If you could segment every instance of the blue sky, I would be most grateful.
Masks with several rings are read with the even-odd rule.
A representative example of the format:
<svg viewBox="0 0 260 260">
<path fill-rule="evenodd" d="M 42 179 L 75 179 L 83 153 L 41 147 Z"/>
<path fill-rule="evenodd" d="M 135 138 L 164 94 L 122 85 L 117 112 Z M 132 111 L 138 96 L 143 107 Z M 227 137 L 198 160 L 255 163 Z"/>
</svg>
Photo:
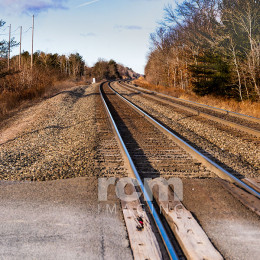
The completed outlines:
<svg viewBox="0 0 260 260">
<path fill-rule="evenodd" d="M 146 62 L 146 57 L 149 50 L 149 36 L 154 30 L 163 16 L 163 9 L 165 5 L 169 3 L 174 4 L 174 0 L 73 0 L 0 0 L 0 19 L 6 21 L 6 27 L 11 23 L 13 35 L 19 42 L 19 26 L 23 26 L 23 34 L 22 49 L 30 52 L 31 48 L 31 16 L 35 13 L 35 40 L 34 49 L 49 52 L 69 55 L 71 53 L 78 52 L 82 55 L 88 66 L 92 66 L 96 62 L 98 58 L 113 59 L 129 67 L 133 68 L 136 72 L 143 73 Z M 0 34 L 8 34 L 8 28 L 5 30 L 0 30 Z M 18 53 L 19 47 L 13 50 L 13 55 Z M 6 38 L 8 35 L 0 35 L 1 38 Z"/>
</svg>

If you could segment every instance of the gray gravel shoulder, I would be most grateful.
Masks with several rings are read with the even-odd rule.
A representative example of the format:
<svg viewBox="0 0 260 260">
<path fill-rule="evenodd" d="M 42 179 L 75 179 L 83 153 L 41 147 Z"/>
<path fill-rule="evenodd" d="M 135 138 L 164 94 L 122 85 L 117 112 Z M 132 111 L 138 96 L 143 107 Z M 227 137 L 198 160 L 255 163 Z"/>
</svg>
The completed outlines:
<svg viewBox="0 0 260 260">
<path fill-rule="evenodd" d="M 81 86 L 63 92 L 23 112 L 20 117 L 7 128 L 1 131 L 0 146 L 0 178 L 4 180 L 48 180 L 89 175 L 93 170 L 92 160 L 87 159 L 93 157 L 93 150 L 95 138 L 95 128 L 94 124 L 95 112 L 95 100 L 94 96 L 97 95 L 92 88 Z"/>
</svg>

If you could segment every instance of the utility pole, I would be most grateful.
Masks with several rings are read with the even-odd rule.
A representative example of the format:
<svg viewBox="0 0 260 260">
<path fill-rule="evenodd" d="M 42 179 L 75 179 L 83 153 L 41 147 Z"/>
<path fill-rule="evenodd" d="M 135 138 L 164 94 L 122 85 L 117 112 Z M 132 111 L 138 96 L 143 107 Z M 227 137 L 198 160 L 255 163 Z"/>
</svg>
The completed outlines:
<svg viewBox="0 0 260 260">
<path fill-rule="evenodd" d="M 22 38 L 22 25 L 20 28 L 20 46 L 19 59 L 19 71 L 21 68 L 21 52 Z"/>
<path fill-rule="evenodd" d="M 34 36 L 34 16 L 33 14 L 32 21 L 33 19 L 32 24 L 32 46 L 31 61 L 31 70 L 33 67 L 33 50 Z"/>
<path fill-rule="evenodd" d="M 11 25 L 10 23 L 9 30 L 9 37 L 8 52 L 8 70 L 10 70 L 10 58 L 11 44 Z"/>
</svg>

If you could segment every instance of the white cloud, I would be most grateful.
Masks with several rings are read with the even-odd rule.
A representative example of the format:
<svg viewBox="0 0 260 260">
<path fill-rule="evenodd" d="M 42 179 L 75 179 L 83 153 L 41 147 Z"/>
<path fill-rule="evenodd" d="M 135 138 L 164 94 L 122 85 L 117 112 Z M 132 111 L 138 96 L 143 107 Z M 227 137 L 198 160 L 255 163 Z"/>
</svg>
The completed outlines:
<svg viewBox="0 0 260 260">
<path fill-rule="evenodd" d="M 3 8 L 9 11 L 17 12 L 22 13 L 38 13 L 52 9 L 66 9 L 65 5 L 64 4 L 68 1 L 66 0 L 17 0 L 2 0 L 0 3 L 0 8 Z"/>
<path fill-rule="evenodd" d="M 80 36 L 85 37 L 95 37 L 96 35 L 97 34 L 90 32 L 92 33 L 81 33 Z"/>
<path fill-rule="evenodd" d="M 94 1 L 89 1 L 84 3 L 77 6 L 77 8 L 87 6 L 99 1 L 101 0 L 92 0 Z"/>
<path fill-rule="evenodd" d="M 144 29 L 140 26 L 134 25 L 116 25 L 115 24 L 114 29 L 120 30 L 118 31 L 127 30 L 140 30 Z"/>
</svg>

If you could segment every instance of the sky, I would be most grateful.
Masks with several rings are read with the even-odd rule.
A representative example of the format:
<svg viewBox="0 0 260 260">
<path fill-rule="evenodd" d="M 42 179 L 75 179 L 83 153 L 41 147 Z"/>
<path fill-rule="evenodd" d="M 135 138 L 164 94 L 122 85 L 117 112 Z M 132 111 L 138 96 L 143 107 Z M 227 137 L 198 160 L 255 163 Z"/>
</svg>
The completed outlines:
<svg viewBox="0 0 260 260">
<path fill-rule="evenodd" d="M 129 67 L 139 73 L 143 74 L 149 50 L 150 42 L 149 35 L 154 31 L 163 17 L 163 9 L 169 3 L 174 5 L 175 0 L 65 0 L 0 0 L 0 18 L 6 22 L 6 25 L 0 29 L 0 38 L 8 39 L 8 27 L 11 23 L 12 35 L 19 43 L 19 27 L 23 26 L 22 50 L 31 52 L 31 37 L 32 15 L 35 14 L 35 25 L 34 50 L 68 55 L 77 52 L 81 54 L 88 66 L 92 66 L 99 58 L 103 58 L 107 60 L 112 59 Z M 12 55 L 16 55 L 19 51 L 19 46 L 12 50 Z"/>
</svg>

